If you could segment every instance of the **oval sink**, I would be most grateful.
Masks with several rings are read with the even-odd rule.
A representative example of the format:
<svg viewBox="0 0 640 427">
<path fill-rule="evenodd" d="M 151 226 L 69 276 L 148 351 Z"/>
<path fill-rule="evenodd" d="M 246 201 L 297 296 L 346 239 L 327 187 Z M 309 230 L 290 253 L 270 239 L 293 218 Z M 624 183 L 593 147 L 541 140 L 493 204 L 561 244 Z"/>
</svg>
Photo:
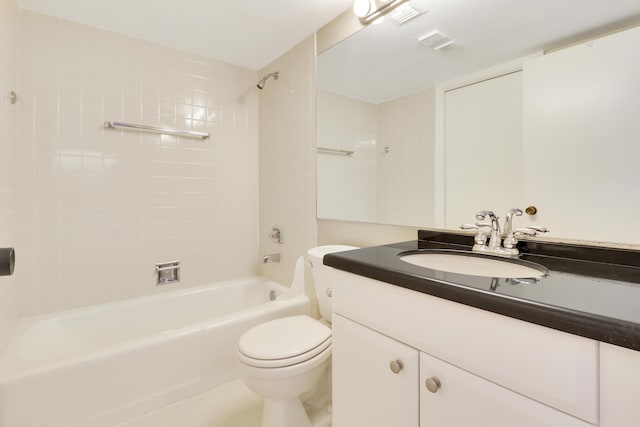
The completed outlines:
<svg viewBox="0 0 640 427">
<path fill-rule="evenodd" d="M 517 260 L 498 259 L 493 257 L 461 253 L 448 253 L 432 252 L 426 253 L 410 253 L 405 255 L 401 254 L 399 256 L 402 261 L 418 266 L 441 271 L 453 273 L 486 277 L 507 278 L 532 278 L 544 276 L 547 272 L 546 268 L 533 263 Z"/>
</svg>

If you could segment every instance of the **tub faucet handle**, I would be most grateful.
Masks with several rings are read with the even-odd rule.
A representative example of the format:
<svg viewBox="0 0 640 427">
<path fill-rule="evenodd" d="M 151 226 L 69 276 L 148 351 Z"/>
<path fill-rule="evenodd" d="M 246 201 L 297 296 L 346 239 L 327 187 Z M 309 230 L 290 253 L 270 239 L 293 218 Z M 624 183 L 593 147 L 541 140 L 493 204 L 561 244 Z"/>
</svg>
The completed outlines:
<svg viewBox="0 0 640 427">
<path fill-rule="evenodd" d="M 280 228 L 273 226 L 269 234 L 269 237 L 272 242 L 279 244 L 284 244 L 283 240 L 282 235 Z"/>
</svg>

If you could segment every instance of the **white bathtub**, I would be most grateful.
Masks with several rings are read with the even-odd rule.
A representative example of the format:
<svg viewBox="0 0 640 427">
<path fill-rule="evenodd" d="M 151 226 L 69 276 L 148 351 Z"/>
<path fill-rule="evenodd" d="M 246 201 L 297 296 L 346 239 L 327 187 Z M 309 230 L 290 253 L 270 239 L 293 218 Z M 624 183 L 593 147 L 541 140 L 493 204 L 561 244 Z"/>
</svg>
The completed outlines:
<svg viewBox="0 0 640 427">
<path fill-rule="evenodd" d="M 238 337 L 247 329 L 265 320 L 308 312 L 309 303 L 302 290 L 287 288 L 262 278 L 253 277 L 196 288 L 23 319 L 19 323 L 0 365 L 0 427 L 109 427 L 238 377 L 235 362 L 235 348 Z M 274 302 L 269 299 L 270 291 L 275 291 L 278 297 Z"/>
</svg>

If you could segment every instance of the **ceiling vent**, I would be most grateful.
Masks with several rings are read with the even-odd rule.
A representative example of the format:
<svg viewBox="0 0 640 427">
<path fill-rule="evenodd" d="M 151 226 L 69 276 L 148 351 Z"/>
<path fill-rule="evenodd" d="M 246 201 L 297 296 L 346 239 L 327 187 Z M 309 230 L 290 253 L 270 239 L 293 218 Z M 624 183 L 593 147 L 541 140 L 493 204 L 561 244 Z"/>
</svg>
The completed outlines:
<svg viewBox="0 0 640 427">
<path fill-rule="evenodd" d="M 437 30 L 431 32 L 423 35 L 418 38 L 418 43 L 423 46 L 428 47 L 436 51 L 444 51 L 449 50 L 456 46 L 455 42 L 445 35 L 441 33 Z"/>
<path fill-rule="evenodd" d="M 391 13 L 390 18 L 394 23 L 398 26 L 402 25 L 411 20 L 425 13 L 413 6 L 409 3 L 405 3 L 397 8 L 396 10 Z"/>
</svg>

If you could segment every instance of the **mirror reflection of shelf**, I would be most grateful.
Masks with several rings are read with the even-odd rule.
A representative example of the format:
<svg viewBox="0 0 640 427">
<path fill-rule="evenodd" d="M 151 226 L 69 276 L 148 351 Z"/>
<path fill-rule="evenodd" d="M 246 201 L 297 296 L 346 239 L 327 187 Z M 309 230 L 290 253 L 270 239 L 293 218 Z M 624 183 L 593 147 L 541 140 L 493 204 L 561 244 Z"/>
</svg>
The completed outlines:
<svg viewBox="0 0 640 427">
<path fill-rule="evenodd" d="M 341 156 L 352 156 L 354 153 L 354 151 L 348 150 L 336 149 L 320 147 L 317 147 L 317 153 L 320 154 L 338 155 Z"/>
</svg>

